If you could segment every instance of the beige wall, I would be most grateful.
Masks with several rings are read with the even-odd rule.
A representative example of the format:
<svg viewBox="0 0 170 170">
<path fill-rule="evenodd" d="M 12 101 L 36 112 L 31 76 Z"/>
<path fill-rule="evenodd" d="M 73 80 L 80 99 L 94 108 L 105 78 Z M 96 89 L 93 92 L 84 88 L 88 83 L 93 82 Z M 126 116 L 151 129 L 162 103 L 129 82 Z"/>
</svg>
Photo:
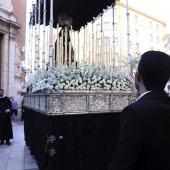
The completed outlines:
<svg viewBox="0 0 170 170">
<path fill-rule="evenodd" d="M 130 37 L 130 54 L 133 54 L 132 55 L 136 52 L 142 53 L 149 50 L 158 50 L 165 51 L 164 44 L 162 40 L 162 38 L 165 34 L 165 26 L 166 26 L 164 22 L 152 16 L 145 13 L 138 9 L 132 8 L 134 7 L 129 7 L 129 11 L 130 15 L 129 15 Z M 119 65 L 121 65 L 121 57 L 123 56 L 127 56 L 127 27 L 126 4 L 122 2 L 117 2 L 115 8 L 115 33 L 114 31 L 115 36 L 115 40 L 118 40 L 117 45 L 115 42 L 115 54 L 118 55 Z M 103 28 L 104 36 L 106 37 L 110 37 L 110 42 L 112 47 L 113 45 L 113 28 L 112 21 L 113 23 L 112 12 L 112 8 L 111 10 L 107 10 L 109 11 L 103 15 Z M 96 30 L 99 30 L 96 28 L 100 27 L 101 19 L 100 17 L 95 21 L 94 26 L 94 35 L 96 34 Z M 84 35 L 84 30 L 81 30 L 80 34 L 81 40 L 80 45 L 83 49 Z M 92 28 L 91 24 L 87 24 L 87 33 L 91 34 Z M 100 38 L 100 29 L 97 34 L 97 38 Z M 83 55 L 82 51 L 80 56 L 84 56 Z M 106 29 L 104 25 L 108 25 Z M 151 41 L 151 37 L 152 35 L 153 39 Z M 152 23 L 152 26 L 149 24 Z M 89 36 L 88 34 L 87 37 Z"/>
<path fill-rule="evenodd" d="M 0 19 L 0 32 L 1 36 L 0 41 L 1 41 L 0 45 L 1 49 L 0 54 L 0 73 L 0 87 L 3 88 L 6 96 L 13 96 L 18 100 L 19 104 L 20 107 L 21 105 L 22 98 L 21 94 L 22 90 L 21 81 L 24 80 L 24 75 L 21 70 L 21 60 L 25 60 L 25 55 L 22 51 L 22 50 L 25 45 L 25 38 L 26 16 L 26 0 L 7 0 L 1 2 L 0 14 L 1 18 Z"/>
</svg>

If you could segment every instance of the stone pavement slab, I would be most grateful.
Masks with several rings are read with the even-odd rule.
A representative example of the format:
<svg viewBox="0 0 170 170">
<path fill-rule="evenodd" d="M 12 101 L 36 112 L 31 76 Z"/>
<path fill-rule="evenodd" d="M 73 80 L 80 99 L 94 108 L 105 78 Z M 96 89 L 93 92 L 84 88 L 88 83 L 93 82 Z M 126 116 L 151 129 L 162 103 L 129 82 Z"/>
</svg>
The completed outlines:
<svg viewBox="0 0 170 170">
<path fill-rule="evenodd" d="M 24 138 L 24 129 L 23 122 L 19 121 L 14 121 L 12 122 L 13 130 L 13 138 L 14 139 L 10 140 L 11 144 L 11 146 L 9 146 L 4 143 L 4 145 L 0 145 L 0 170 L 39 170 L 35 159 L 34 158 L 30 153 L 29 147 L 26 146 Z"/>
</svg>

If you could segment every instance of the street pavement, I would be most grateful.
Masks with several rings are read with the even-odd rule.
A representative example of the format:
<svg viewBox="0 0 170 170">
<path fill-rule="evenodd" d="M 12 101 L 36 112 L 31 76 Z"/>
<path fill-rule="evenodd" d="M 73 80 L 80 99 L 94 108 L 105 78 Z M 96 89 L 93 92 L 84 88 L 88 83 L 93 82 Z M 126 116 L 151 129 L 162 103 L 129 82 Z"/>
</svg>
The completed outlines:
<svg viewBox="0 0 170 170">
<path fill-rule="evenodd" d="M 14 139 L 10 140 L 11 144 L 11 146 L 6 145 L 4 141 L 4 145 L 0 145 L 0 170 L 39 170 L 33 155 L 30 155 L 30 152 L 29 147 L 26 146 L 24 138 L 24 129 L 23 122 L 19 121 L 20 120 L 16 121 L 14 120 L 12 121 L 13 131 L 13 138 Z"/>
</svg>

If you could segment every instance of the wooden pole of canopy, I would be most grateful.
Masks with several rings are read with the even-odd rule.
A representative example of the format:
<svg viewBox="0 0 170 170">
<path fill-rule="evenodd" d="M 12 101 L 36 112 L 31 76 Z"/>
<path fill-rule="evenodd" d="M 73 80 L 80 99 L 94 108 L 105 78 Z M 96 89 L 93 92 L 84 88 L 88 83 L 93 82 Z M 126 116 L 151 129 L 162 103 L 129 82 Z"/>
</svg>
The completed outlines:
<svg viewBox="0 0 170 170">
<path fill-rule="evenodd" d="M 80 47 L 79 34 L 80 32 L 78 30 L 78 64 L 80 64 Z"/>
<path fill-rule="evenodd" d="M 53 61 L 53 66 L 57 67 L 56 66 L 55 56 L 55 52 L 56 48 L 54 48 L 53 54 L 53 58 L 52 63 Z M 53 41 L 53 45 L 55 45 L 55 38 L 56 36 L 54 32 L 52 43 Z"/>
<path fill-rule="evenodd" d="M 126 0 L 126 7 L 127 13 L 126 11 L 127 19 L 127 45 L 128 59 L 128 70 L 130 74 L 131 70 L 131 61 L 130 46 L 130 42 L 129 44 L 130 40 L 130 36 L 129 23 L 129 14 L 130 16 L 129 11 L 129 7 L 128 0 Z"/>
<path fill-rule="evenodd" d="M 50 19 L 49 24 L 50 28 L 48 29 L 50 29 L 49 34 L 49 66 L 52 67 L 53 53 L 53 45 L 52 41 L 53 35 L 53 0 L 50 0 Z"/>
<path fill-rule="evenodd" d="M 97 30 L 96 33 L 96 61 L 98 64 L 99 67 L 99 44 Z"/>
<path fill-rule="evenodd" d="M 49 56 L 48 58 L 49 50 L 49 32 L 48 34 L 49 30 L 47 30 L 46 35 L 46 56 L 45 60 L 46 66 L 50 66 L 48 65 L 49 61 Z"/>
<path fill-rule="evenodd" d="M 113 49 L 112 53 L 113 51 L 111 58 L 111 70 L 113 70 L 113 68 L 115 65 L 115 59 L 116 61 L 115 56 L 115 17 L 114 10 L 115 4 L 114 2 L 112 10 L 113 24 L 112 22 L 113 26 Z"/>
<path fill-rule="evenodd" d="M 26 64 L 28 68 L 28 72 L 27 73 L 29 74 L 30 69 L 29 71 L 30 65 L 30 25 L 29 28 L 29 34 L 28 47 L 28 54 L 27 63 Z"/>
<path fill-rule="evenodd" d="M 37 1 L 34 6 L 35 18 L 35 24 L 34 28 L 35 30 L 34 34 L 35 48 L 35 57 L 34 66 L 34 70 L 38 69 L 37 68 Z"/>
<path fill-rule="evenodd" d="M 65 36 L 64 34 L 65 40 L 64 38 L 65 51 L 65 62 L 67 65 L 67 27 L 64 28 L 64 32 Z"/>
<path fill-rule="evenodd" d="M 90 44 L 91 38 L 89 34 L 89 43 L 88 56 L 89 60 L 88 65 L 89 69 L 91 69 L 91 63 L 92 59 L 91 52 L 91 42 Z"/>
<path fill-rule="evenodd" d="M 62 52 L 62 35 L 60 38 L 60 48 L 59 46 L 60 52 L 60 67 L 63 67 Z"/>
<path fill-rule="evenodd" d="M 76 69 L 76 48 L 74 51 L 74 73 Z"/>
<path fill-rule="evenodd" d="M 32 4 L 32 15 L 31 19 L 32 17 L 31 24 L 32 22 L 31 26 L 32 24 L 31 29 L 31 74 L 33 71 L 33 64 L 34 60 L 33 62 L 34 57 L 33 52 L 33 17 L 34 15 L 33 14 L 34 4 Z"/>
<path fill-rule="evenodd" d="M 91 45 L 92 51 L 92 64 L 94 61 L 94 31 L 93 26 L 94 22 L 92 20 L 92 45 L 91 43 L 92 47 Z"/>
<path fill-rule="evenodd" d="M 74 31 L 74 65 L 76 61 L 76 31 Z"/>
<path fill-rule="evenodd" d="M 62 65 L 61 63 L 62 71 L 62 75 L 64 72 L 64 68 L 63 63 L 64 65 L 63 60 L 64 58 L 63 53 L 63 49 L 64 51 L 63 46 L 63 34 L 64 34 L 62 29 L 61 35 L 62 33 L 61 38 L 61 61 Z"/>
<path fill-rule="evenodd" d="M 108 44 L 109 48 L 108 46 L 109 52 L 109 63 L 108 64 L 110 68 L 111 66 L 111 57 L 112 59 L 111 52 L 110 42 L 110 38 L 109 36 Z"/>
<path fill-rule="evenodd" d="M 87 32 L 87 25 L 85 25 L 85 60 L 87 64 L 87 55 L 88 57 L 87 44 L 88 37 Z"/>
<path fill-rule="evenodd" d="M 46 0 L 44 0 L 44 4 L 43 13 L 43 46 L 42 59 L 42 68 L 45 69 L 45 40 L 46 28 L 45 30 L 46 22 Z"/>
<path fill-rule="evenodd" d="M 37 68 L 40 68 L 40 58 L 39 54 L 40 42 L 40 27 L 41 21 L 40 17 L 41 13 L 40 15 L 41 7 L 41 0 L 39 0 L 38 3 L 38 38 L 37 51 Z"/>
<path fill-rule="evenodd" d="M 104 35 L 103 34 L 103 14 L 101 13 L 100 17 L 101 15 L 101 49 L 100 53 L 101 65 L 101 70 L 103 66 L 103 56 L 104 58 L 103 53 L 103 44 L 104 46 L 103 39 Z"/>
<path fill-rule="evenodd" d="M 60 65 L 60 52 L 59 48 L 60 50 L 59 46 L 60 42 L 59 44 L 60 40 L 59 35 L 59 22 L 57 25 L 57 48 L 56 46 L 57 52 L 57 56 L 56 57 L 57 61 L 56 61 L 58 65 L 59 68 Z"/>
<path fill-rule="evenodd" d="M 69 64 L 69 69 L 71 66 L 71 55 L 72 47 L 71 49 L 72 36 L 72 26 L 69 27 L 71 27 L 70 31 L 68 30 L 70 32 L 69 36 L 70 34 L 70 40 L 68 46 L 69 46 L 69 50 L 68 54 L 69 62 L 68 60 Z"/>
<path fill-rule="evenodd" d="M 84 29 L 84 39 L 83 52 L 83 67 L 85 63 L 85 26 Z"/>
<path fill-rule="evenodd" d="M 71 66 L 71 40 L 69 43 L 69 69 Z"/>
<path fill-rule="evenodd" d="M 31 22 L 29 25 L 29 34 L 28 47 L 28 56 L 27 61 L 28 73 L 28 75 L 31 70 L 31 64 L 32 66 L 31 62 L 30 51 L 30 45 L 31 41 L 30 43 L 31 35 Z M 32 14 L 32 13 L 30 10 L 30 19 Z"/>
<path fill-rule="evenodd" d="M 73 35 L 73 30 L 72 25 L 70 25 L 71 29 L 70 30 L 70 36 L 69 49 L 69 69 L 71 67 L 72 59 L 72 47 L 73 49 L 72 44 L 72 35 L 73 37 L 72 33 Z"/>
<path fill-rule="evenodd" d="M 112 55 L 113 57 L 113 52 L 112 48 L 114 47 L 111 47 L 111 70 L 113 70 L 112 59 L 113 61 Z"/>
</svg>

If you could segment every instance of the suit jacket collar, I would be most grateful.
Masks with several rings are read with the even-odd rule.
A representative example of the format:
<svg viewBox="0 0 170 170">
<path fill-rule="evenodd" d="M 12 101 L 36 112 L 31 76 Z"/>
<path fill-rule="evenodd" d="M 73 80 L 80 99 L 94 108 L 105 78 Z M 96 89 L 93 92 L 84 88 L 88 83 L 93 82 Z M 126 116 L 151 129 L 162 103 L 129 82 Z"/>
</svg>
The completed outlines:
<svg viewBox="0 0 170 170">
<path fill-rule="evenodd" d="M 155 99 L 162 98 L 167 98 L 168 100 L 169 97 L 166 93 L 165 91 L 152 91 L 146 94 L 140 98 L 139 97 L 139 101 L 145 99 L 152 99 L 157 98 Z"/>
<path fill-rule="evenodd" d="M 143 96 L 152 91 L 146 91 L 146 92 L 139 96 L 140 97 L 136 100 L 138 100 Z"/>
</svg>

